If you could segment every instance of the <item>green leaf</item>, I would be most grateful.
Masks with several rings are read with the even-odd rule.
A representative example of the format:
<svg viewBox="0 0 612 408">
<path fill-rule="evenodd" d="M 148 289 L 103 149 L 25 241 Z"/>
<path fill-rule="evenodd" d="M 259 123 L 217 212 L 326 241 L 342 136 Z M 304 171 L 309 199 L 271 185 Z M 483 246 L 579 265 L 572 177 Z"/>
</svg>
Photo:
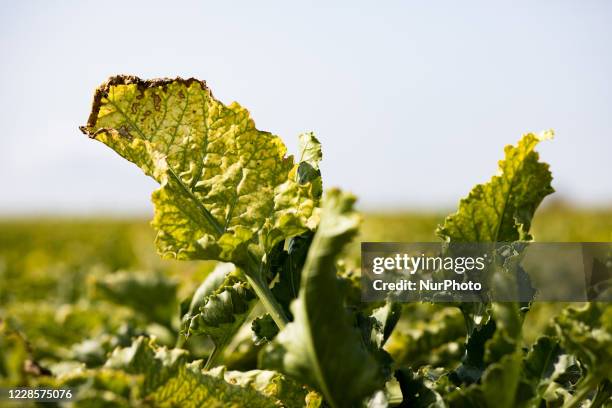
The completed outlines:
<svg viewBox="0 0 612 408">
<path fill-rule="evenodd" d="M 430 364 L 437 366 L 443 364 L 448 366 L 456 361 L 462 351 L 459 342 L 463 341 L 466 331 L 462 316 L 456 308 L 447 307 L 436 311 L 432 305 L 419 304 L 410 305 L 404 315 L 411 316 L 410 325 L 402 324 L 394 331 L 386 347 L 387 351 L 392 355 L 398 366 L 406 365 L 415 368 L 425 364 Z M 455 357 L 450 362 L 446 359 Z"/>
<path fill-rule="evenodd" d="M 401 304 L 391 301 L 387 301 L 384 305 L 373 310 L 369 316 L 364 315 L 360 310 L 355 313 L 357 325 L 361 331 L 363 341 L 373 357 L 378 361 L 379 375 L 385 380 L 391 377 L 393 361 L 392 357 L 383 348 L 398 322 L 401 315 Z"/>
<path fill-rule="evenodd" d="M 608 380 L 604 380 L 599 385 L 590 405 L 591 408 L 601 407 L 605 407 L 605 404 L 611 405 L 612 401 L 612 382 Z"/>
<path fill-rule="evenodd" d="M 447 395 L 446 399 L 450 407 L 489 407 L 493 406 L 501 408 L 512 408 L 525 406 L 530 394 L 524 395 L 520 385 L 521 361 L 520 353 L 513 353 L 504 356 L 499 362 L 490 365 L 484 373 L 479 384 L 473 384 L 467 387 L 459 388 Z"/>
<path fill-rule="evenodd" d="M 188 355 L 185 350 L 160 348 L 156 347 L 153 341 L 140 336 L 130 347 L 117 349 L 112 354 L 103 368 L 94 370 L 77 370 L 60 375 L 58 385 L 77 387 L 77 400 L 83 400 L 92 395 L 92 389 L 98 391 L 96 395 L 113 395 L 115 400 L 121 400 L 127 406 L 139 406 L 146 402 L 157 407 L 254 407 L 301 407 L 305 405 L 308 390 L 278 373 L 260 370 L 245 372 L 226 371 L 223 366 L 209 371 L 203 370 L 201 361 L 188 362 Z"/>
<path fill-rule="evenodd" d="M 358 315 L 358 319 L 359 325 L 363 333 L 363 336 L 367 343 L 371 344 L 373 348 L 380 349 L 385 345 L 397 323 L 401 315 L 401 306 L 398 302 L 387 301 L 384 305 L 374 310 L 371 315 L 366 317 Z"/>
<path fill-rule="evenodd" d="M 445 408 L 446 406 L 441 395 L 430 387 L 427 380 L 423 376 L 408 369 L 401 369 L 396 371 L 395 375 L 400 385 L 403 398 L 401 407 L 428 408 Z"/>
<path fill-rule="evenodd" d="M 564 353 L 557 340 L 548 336 L 542 336 L 536 342 L 523 360 L 523 370 L 522 381 L 532 389 L 533 397 L 530 403 L 538 407 L 543 399 L 548 404 L 556 403 L 564 400 L 559 394 L 559 389 L 564 388 L 563 393 L 569 395 L 566 391 L 570 388 L 564 379 L 572 369 L 577 367 L 574 358 Z"/>
<path fill-rule="evenodd" d="M 183 318 L 183 330 L 186 336 L 197 335 L 208 335 L 216 346 L 206 365 L 211 366 L 245 321 L 256 303 L 256 295 L 246 282 L 242 281 L 237 275 L 237 271 L 228 273 L 227 263 L 219 268 L 225 275 L 225 278 L 220 286 L 215 288 L 207 279 L 196 292 L 189 310 Z M 218 278 L 216 270 L 211 277 L 215 282 Z M 206 294 L 211 288 L 213 293 Z"/>
<path fill-rule="evenodd" d="M 442 225 L 438 227 L 437 234 L 446 241 L 452 243 L 467 242 L 502 242 L 527 241 L 532 239 L 529 231 L 534 213 L 543 199 L 554 191 L 551 185 L 552 178 L 548 164 L 539 161 L 539 155 L 534 149 L 541 140 L 552 138 L 552 130 L 538 135 L 531 133 L 524 135 L 516 146 L 505 146 L 505 158 L 499 162 L 499 171 L 488 183 L 475 185 L 468 196 L 460 201 L 458 211 L 447 217 Z M 516 304 L 492 307 L 486 299 L 481 303 L 465 303 L 458 305 L 463 313 L 467 328 L 466 351 L 462 364 L 451 377 L 454 381 L 471 383 L 479 379 L 485 367 L 505 355 L 513 352 L 518 340 L 522 323 L 520 315 L 528 309 L 528 303 L 523 305 Z M 514 268 L 501 270 L 491 274 L 493 290 L 504 290 L 505 285 L 530 293 L 531 286 L 523 270 Z M 490 317 L 495 308 L 504 317 L 506 331 L 497 333 L 496 321 Z M 485 345 L 491 341 L 486 351 Z"/>
<path fill-rule="evenodd" d="M 548 164 L 539 162 L 539 154 L 533 150 L 541 140 L 552 138 L 552 130 L 538 135 L 531 133 L 524 135 L 516 146 L 505 146 L 505 158 L 499 162 L 499 174 L 492 177 L 488 183 L 476 185 L 467 197 L 461 200 L 458 211 L 446 218 L 443 225 L 438 228 L 437 234 L 445 240 L 453 242 L 508 242 L 531 239 L 529 230 L 534 213 L 544 197 L 555 191 L 551 186 L 552 177 L 550 173 Z"/>
<path fill-rule="evenodd" d="M 291 306 L 295 320 L 286 326 L 264 350 L 261 363 L 265 367 L 272 367 L 320 390 L 326 400 L 332 407 L 349 406 L 359 403 L 361 399 L 384 387 L 385 379 L 376 356 L 371 353 L 355 324 L 354 318 L 345 309 L 336 274 L 335 260 L 342 249 L 356 234 L 361 219 L 353 210 L 354 197 L 331 189 L 324 198 L 321 221 L 310 248 L 302 274 L 299 296 Z"/>
<path fill-rule="evenodd" d="M 612 380 L 612 308 L 608 303 L 592 302 L 581 308 L 567 308 L 555 320 L 557 334 L 560 339 L 563 348 L 576 356 L 587 369 L 589 374 L 597 379 L 605 379 Z"/>
<path fill-rule="evenodd" d="M 243 282 L 240 278 L 240 272 L 233 263 L 219 263 L 196 290 L 189 303 L 183 302 L 181 313 L 182 331 L 185 336 L 189 336 L 194 333 L 190 332 L 189 328 L 193 319 L 200 314 L 200 309 L 205 307 L 209 302 L 211 296 L 218 295 L 225 290 L 226 287 L 231 287 L 236 283 Z M 252 298 L 252 293 L 248 295 Z"/>
<path fill-rule="evenodd" d="M 12 387 L 23 384 L 25 375 L 23 368 L 25 364 L 30 358 L 28 347 L 26 340 L 21 333 L 9 326 L 9 322 L 0 318 L 0 350 L 3 350 L 0 354 L 0 386 L 5 387 Z"/>
<path fill-rule="evenodd" d="M 153 225 L 158 231 L 156 242 L 159 253 L 165 257 L 183 259 L 212 259 L 248 265 L 250 255 L 259 260 L 280 241 L 287 237 L 296 235 L 316 225 L 317 188 L 310 183 L 300 183 L 292 157 L 285 156 L 286 148 L 280 138 L 256 128 L 247 110 L 236 103 L 226 106 L 214 98 L 204 82 L 193 79 L 164 79 L 148 81 L 129 76 L 119 76 L 111 78 L 96 91 L 91 114 L 82 131 L 112 148 L 123 157 L 139 166 L 146 174 L 156 179 L 162 186 L 152 194 L 155 210 Z M 310 154 L 314 148 L 306 149 Z"/>
<path fill-rule="evenodd" d="M 279 331 L 277 326 L 269 314 L 267 314 L 253 320 L 251 328 L 253 332 L 253 340 L 255 345 L 259 346 L 269 342 L 275 338 Z"/>
<path fill-rule="evenodd" d="M 119 346 L 125 347 L 130 345 L 134 337 L 145 334 L 143 330 L 138 329 L 129 323 L 125 323 L 114 333 L 103 332 L 91 338 L 86 339 L 81 342 L 73 344 L 70 350 L 69 357 L 74 360 L 85 363 L 87 367 L 92 367 L 99 366 L 105 363 L 108 354 L 114 349 Z"/>
<path fill-rule="evenodd" d="M 466 342 L 465 353 L 461 363 L 450 375 L 451 380 L 458 385 L 461 384 L 471 384 L 479 380 L 487 365 L 485 361 L 486 342 L 492 338 L 496 329 L 496 324 L 493 319 L 489 319 L 485 324 L 474 328 Z"/>
<path fill-rule="evenodd" d="M 276 251 L 271 252 L 274 258 L 271 262 L 271 276 L 276 276 L 278 281 L 274 285 L 271 290 L 275 298 L 283 309 L 285 313 L 290 319 L 293 317 L 290 310 L 290 304 L 298 295 L 300 285 L 302 269 L 314 235 L 310 230 L 300 235 L 287 239 L 288 246 L 287 250 L 280 248 Z M 279 331 L 276 325 L 270 315 L 266 314 L 265 316 L 255 319 L 252 326 L 254 337 L 254 341 L 259 345 L 264 344 L 273 339 Z"/>
<path fill-rule="evenodd" d="M 218 263 L 212 271 L 206 277 L 202 284 L 198 287 L 187 305 L 187 307 L 181 314 L 182 319 L 189 318 L 196 314 L 200 307 L 204 305 L 207 297 L 215 293 L 219 288 L 223 286 L 230 274 L 236 274 L 236 266 L 230 263 Z"/>
<path fill-rule="evenodd" d="M 538 339 L 524 359 L 524 373 L 526 380 L 539 382 L 551 377 L 555 371 L 555 364 L 562 354 L 562 350 L 556 340 L 548 336 L 543 336 Z"/>
<path fill-rule="evenodd" d="M 313 239 L 313 233 L 309 231 L 297 236 L 289 239 L 287 251 L 282 251 L 277 273 L 278 281 L 272 288 L 273 295 L 291 316 L 289 308 L 291 303 L 297 296 L 299 291 L 302 271 L 307 255 Z"/>
<path fill-rule="evenodd" d="M 461 363 L 451 375 L 451 379 L 457 384 L 470 384 L 478 381 L 485 370 L 491 364 L 497 362 L 507 355 L 515 353 L 519 347 L 522 333 L 523 316 L 520 311 L 518 302 L 500 302 L 491 304 L 490 315 L 484 324 L 476 325 L 468 335 L 466 343 L 466 351 Z M 508 274 L 502 275 L 498 273 L 492 275 L 494 279 L 499 277 L 508 278 Z M 496 284 L 508 283 L 507 279 L 502 279 Z M 467 319 L 472 319 L 468 315 Z"/>
</svg>

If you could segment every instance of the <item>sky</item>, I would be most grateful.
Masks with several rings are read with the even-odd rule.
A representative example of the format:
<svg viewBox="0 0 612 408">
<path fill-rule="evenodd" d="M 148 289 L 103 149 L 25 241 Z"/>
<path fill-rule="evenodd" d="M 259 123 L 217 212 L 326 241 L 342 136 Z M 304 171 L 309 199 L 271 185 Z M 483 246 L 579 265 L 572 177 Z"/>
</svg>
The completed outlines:
<svg viewBox="0 0 612 408">
<path fill-rule="evenodd" d="M 238 101 L 250 111 L 258 128 L 281 135 L 291 152 L 296 154 L 298 133 L 314 130 L 324 146 L 322 170 L 326 187 L 336 186 L 357 193 L 362 209 L 436 209 L 452 207 L 476 183 L 485 181 L 494 174 L 505 144 L 515 143 L 523 133 L 553 128 L 557 136 L 538 147 L 542 158 L 551 165 L 558 197 L 582 206 L 612 206 L 612 1 L 480 1 L 220 2 L 192 1 L 170 2 L 100 1 L 0 1 L 0 174 L 4 177 L 0 193 L 0 214 L 106 214 L 149 213 L 154 182 L 102 144 L 85 138 L 77 128 L 86 122 L 94 89 L 113 74 L 133 74 L 142 78 L 192 76 L 206 80 L 216 97 L 225 103 Z"/>
</svg>

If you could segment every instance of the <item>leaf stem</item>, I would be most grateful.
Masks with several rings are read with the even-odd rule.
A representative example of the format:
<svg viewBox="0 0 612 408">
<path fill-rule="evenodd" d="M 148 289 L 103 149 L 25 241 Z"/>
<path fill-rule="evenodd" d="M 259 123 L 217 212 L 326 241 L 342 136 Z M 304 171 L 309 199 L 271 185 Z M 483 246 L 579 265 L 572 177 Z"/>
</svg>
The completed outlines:
<svg viewBox="0 0 612 408">
<path fill-rule="evenodd" d="M 175 348 L 183 348 L 184 344 L 185 346 L 186 339 L 184 335 L 179 332 L 175 345 Z"/>
<path fill-rule="evenodd" d="M 246 278 L 265 308 L 277 325 L 281 330 L 286 326 L 289 321 L 283 309 L 274 297 L 267 284 L 258 276 L 253 276 L 246 272 Z"/>
<path fill-rule="evenodd" d="M 209 370 L 213 365 L 215 361 L 221 353 L 221 352 L 224 348 L 225 347 L 220 347 L 216 345 L 215 345 L 211 353 L 208 357 L 204 367 L 205 370 Z"/>
<path fill-rule="evenodd" d="M 248 281 L 266 310 L 270 315 L 281 331 L 286 326 L 289 321 L 284 311 L 272 293 L 268 285 L 263 278 L 260 271 L 259 265 L 254 256 L 249 256 L 249 264 L 247 268 L 245 268 L 245 275 Z M 249 255 L 253 255 L 250 252 Z"/>
<path fill-rule="evenodd" d="M 215 218 L 210 212 L 194 194 L 190 188 L 186 186 L 180 177 L 176 174 L 172 168 L 168 167 L 168 173 L 173 180 L 181 189 L 192 201 L 199 209 L 206 220 L 215 230 L 218 235 L 223 234 L 224 230 L 222 226 L 219 224 Z"/>
</svg>

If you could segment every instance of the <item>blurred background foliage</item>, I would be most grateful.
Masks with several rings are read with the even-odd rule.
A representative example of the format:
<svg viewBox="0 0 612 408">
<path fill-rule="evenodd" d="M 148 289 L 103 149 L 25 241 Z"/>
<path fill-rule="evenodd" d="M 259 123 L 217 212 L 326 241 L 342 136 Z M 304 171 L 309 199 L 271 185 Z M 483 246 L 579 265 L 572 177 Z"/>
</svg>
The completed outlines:
<svg viewBox="0 0 612 408">
<path fill-rule="evenodd" d="M 133 336 L 142 334 L 155 336 L 160 345 L 174 346 L 179 328 L 179 304 L 192 293 L 214 267 L 215 262 L 191 262 L 162 260 L 154 251 L 154 232 L 144 219 L 109 219 L 30 218 L 0 220 L 0 385 L 26 385 L 34 377 L 60 373 L 78 365 L 93 367 L 101 365 L 116 346 L 128 346 Z M 405 304 L 402 319 L 386 347 L 398 364 L 416 367 L 424 365 L 447 366 L 459 361 L 462 353 L 465 328 L 460 312 L 454 308 L 425 304 Z M 612 210 L 585 210 L 553 202 L 537 213 L 533 230 L 537 241 L 608 241 L 612 239 Z M 436 241 L 435 228 L 443 219 L 444 213 L 407 213 L 366 213 L 359 237 L 348 247 L 345 261 L 348 271 L 359 266 L 359 242 L 364 241 Z M 258 348 L 252 344 L 248 321 L 225 352 L 223 363 L 230 368 L 244 370 L 256 368 Z M 525 344 L 530 344 L 541 334 L 546 332 L 551 321 L 567 303 L 536 303 L 525 324 Z M 195 337 L 185 343 L 194 358 L 205 358 L 212 346 L 207 340 Z"/>
</svg>

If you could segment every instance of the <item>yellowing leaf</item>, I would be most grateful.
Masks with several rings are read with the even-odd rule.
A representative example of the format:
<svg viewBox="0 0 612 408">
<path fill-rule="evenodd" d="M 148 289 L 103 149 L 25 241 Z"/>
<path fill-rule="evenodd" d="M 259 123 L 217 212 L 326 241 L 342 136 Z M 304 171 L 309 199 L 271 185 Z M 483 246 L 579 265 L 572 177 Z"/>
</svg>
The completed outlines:
<svg viewBox="0 0 612 408">
<path fill-rule="evenodd" d="M 554 192 L 550 184 L 552 179 L 548 164 L 538 161 L 539 155 L 534 150 L 539 141 L 551 138 L 553 133 L 549 131 L 538 135 L 531 133 L 524 135 L 516 146 L 509 145 L 505 147 L 505 158 L 499 162 L 499 174 L 492 177 L 488 183 L 476 185 L 467 197 L 461 200 L 457 212 L 447 217 L 443 225 L 438 228 L 437 234 L 448 241 L 457 242 L 507 242 L 532 239 L 528 233 L 534 212 L 545 196 Z"/>
<path fill-rule="evenodd" d="M 130 406 L 181 407 L 271 407 L 300 407 L 307 406 L 309 390 L 275 371 L 253 370 L 245 372 L 228 371 L 222 366 L 209 370 L 202 369 L 202 360 L 189 362 L 188 351 L 180 349 L 169 349 L 156 346 L 154 341 L 140 336 L 128 347 L 115 349 L 103 367 L 89 370 L 80 367 L 62 374 L 52 383 L 54 387 L 69 387 L 73 390 L 78 406 L 89 406 L 102 400 L 119 401 L 124 403 L 104 406 Z M 316 403 L 308 405 L 314 408 Z"/>
<path fill-rule="evenodd" d="M 227 106 L 214 98 L 204 82 L 193 79 L 166 79 L 145 81 L 132 76 L 118 76 L 111 78 L 96 91 L 92 111 L 87 125 L 81 128 L 86 134 L 106 144 L 159 182 L 162 186 L 152 194 L 155 210 L 153 225 L 158 230 L 157 247 L 162 256 L 181 259 L 215 259 L 243 264 L 253 255 L 259 259 L 279 241 L 316 225 L 317 192 L 311 183 L 300 183 L 292 156 L 286 156 L 286 147 L 278 136 L 257 129 L 247 110 L 236 103 Z"/>
</svg>

